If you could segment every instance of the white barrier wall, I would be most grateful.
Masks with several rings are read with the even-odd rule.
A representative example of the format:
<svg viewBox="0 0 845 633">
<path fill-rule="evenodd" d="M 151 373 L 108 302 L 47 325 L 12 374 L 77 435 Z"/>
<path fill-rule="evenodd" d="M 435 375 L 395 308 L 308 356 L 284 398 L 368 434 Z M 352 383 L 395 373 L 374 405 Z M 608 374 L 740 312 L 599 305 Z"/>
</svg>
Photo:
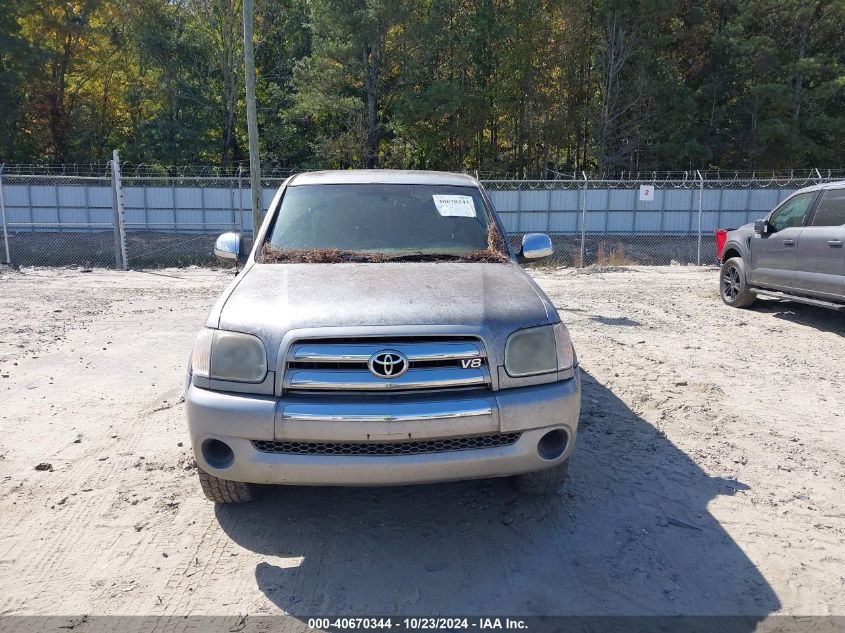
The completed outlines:
<svg viewBox="0 0 845 633">
<path fill-rule="evenodd" d="M 495 190 L 487 190 L 507 230 L 512 233 L 537 232 L 572 234 L 580 232 L 582 211 L 586 192 L 586 232 L 592 234 L 689 234 L 698 232 L 699 198 L 701 194 L 701 231 L 740 226 L 759 218 L 794 191 L 789 188 L 709 188 L 664 188 L 656 184 L 653 201 L 644 202 L 639 199 L 639 186 L 602 188 L 597 183 L 586 190 L 575 188 L 554 189 L 556 181 L 545 181 L 542 190 L 525 189 L 525 181 L 513 181 L 513 189 L 506 189 L 507 184 L 497 180 Z M 235 179 L 222 183 L 219 178 L 200 186 L 132 183 L 133 179 L 124 179 L 123 188 L 126 229 L 184 233 L 212 233 L 231 229 L 247 232 L 252 230 L 249 188 Z M 110 180 L 101 178 L 19 177 L 6 177 L 3 184 L 8 228 L 13 231 L 41 230 L 78 231 L 100 230 L 113 226 L 113 195 Z M 262 199 L 265 210 L 269 205 L 278 185 L 263 189 Z"/>
<path fill-rule="evenodd" d="M 639 186 L 629 189 L 591 188 L 586 190 L 586 232 L 592 234 L 688 234 L 698 232 L 699 196 L 701 192 L 702 231 L 711 231 L 716 228 L 734 228 L 753 221 L 762 216 L 792 193 L 795 189 L 703 189 L 663 189 L 655 187 L 653 201 L 644 202 L 639 200 Z M 570 189 L 541 191 L 505 190 L 490 191 L 490 196 L 509 233 L 540 232 L 571 234 L 580 232 L 585 190 Z"/>
</svg>

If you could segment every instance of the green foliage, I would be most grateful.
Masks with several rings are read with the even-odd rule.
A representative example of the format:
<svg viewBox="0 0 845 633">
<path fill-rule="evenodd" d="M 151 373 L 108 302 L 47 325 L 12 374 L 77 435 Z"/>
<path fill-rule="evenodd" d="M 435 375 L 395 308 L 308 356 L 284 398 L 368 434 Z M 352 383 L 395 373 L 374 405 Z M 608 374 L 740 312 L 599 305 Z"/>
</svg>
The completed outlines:
<svg viewBox="0 0 845 633">
<path fill-rule="evenodd" d="M 32 73 L 30 66 L 33 55 L 31 44 L 22 34 L 19 22 L 21 5 L 10 2 L 2 2 L 0 6 L 0 96 L 0 148 L 4 149 L 3 153 L 12 155 L 26 152 L 25 138 L 27 133 L 23 107 L 26 101 L 26 77 Z"/>
<path fill-rule="evenodd" d="M 385 167 L 493 171 L 536 177 L 549 171 L 687 169 L 710 167 L 752 169 L 843 165 L 845 147 L 845 0 L 417 0 L 256 0 L 256 58 L 259 126 L 263 164 L 288 167 Z M 241 0 L 18 0 L 0 3 L 0 162 L 104 162 L 116 147 L 127 161 L 150 164 L 206 164 L 232 168 L 247 162 L 243 77 Z"/>
</svg>

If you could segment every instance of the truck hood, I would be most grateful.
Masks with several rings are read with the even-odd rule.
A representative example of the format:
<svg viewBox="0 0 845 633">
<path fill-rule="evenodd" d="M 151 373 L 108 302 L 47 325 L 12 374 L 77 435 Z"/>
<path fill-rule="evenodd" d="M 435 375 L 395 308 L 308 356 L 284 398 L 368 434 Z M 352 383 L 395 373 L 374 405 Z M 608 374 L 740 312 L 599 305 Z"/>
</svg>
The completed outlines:
<svg viewBox="0 0 845 633">
<path fill-rule="evenodd" d="M 443 325 L 485 329 L 500 359 L 508 335 L 516 329 L 559 321 L 554 307 L 535 283 L 518 265 L 511 263 L 429 263 L 398 262 L 394 263 L 288 264 L 256 264 L 243 271 L 220 299 L 209 317 L 207 326 L 254 334 L 263 340 L 272 359 L 285 334 L 292 329 L 326 327 Z"/>
<path fill-rule="evenodd" d="M 726 240 L 729 242 L 731 241 L 742 242 L 746 237 L 754 235 L 754 223 L 750 223 L 728 231 Z"/>
<path fill-rule="evenodd" d="M 749 223 L 736 228 L 731 230 L 727 233 L 733 233 L 735 232 L 744 234 L 750 232 L 754 233 L 754 223 Z"/>
</svg>

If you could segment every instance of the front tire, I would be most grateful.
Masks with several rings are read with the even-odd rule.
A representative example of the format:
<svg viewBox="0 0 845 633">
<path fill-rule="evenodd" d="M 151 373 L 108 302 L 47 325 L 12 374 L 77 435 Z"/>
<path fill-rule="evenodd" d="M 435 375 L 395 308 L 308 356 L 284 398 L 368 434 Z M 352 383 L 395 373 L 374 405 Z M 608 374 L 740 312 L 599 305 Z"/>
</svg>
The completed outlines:
<svg viewBox="0 0 845 633">
<path fill-rule="evenodd" d="M 251 502 L 257 499 L 259 495 L 258 488 L 255 484 L 225 480 L 212 475 L 198 467 L 198 474 L 201 487 L 207 499 L 213 502 L 223 504 Z"/>
<path fill-rule="evenodd" d="M 732 307 L 741 308 L 745 308 L 750 306 L 754 303 L 756 296 L 749 288 L 745 271 L 744 263 L 741 257 L 733 257 L 724 262 L 720 271 L 720 294 L 724 303 Z"/>
<path fill-rule="evenodd" d="M 512 476 L 511 480 L 513 487 L 520 493 L 528 495 L 548 495 L 555 494 L 564 484 L 568 477 L 569 458 L 563 462 L 553 467 L 539 471 Z"/>
</svg>

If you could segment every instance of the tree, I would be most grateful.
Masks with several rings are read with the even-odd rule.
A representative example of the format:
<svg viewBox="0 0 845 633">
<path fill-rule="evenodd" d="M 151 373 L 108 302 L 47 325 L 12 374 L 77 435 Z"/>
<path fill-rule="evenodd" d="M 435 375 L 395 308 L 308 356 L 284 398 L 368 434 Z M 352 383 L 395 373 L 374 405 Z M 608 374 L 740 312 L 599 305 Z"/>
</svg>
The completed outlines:
<svg viewBox="0 0 845 633">
<path fill-rule="evenodd" d="M 31 132 L 23 114 L 26 101 L 26 78 L 32 74 L 32 49 L 30 43 L 22 34 L 19 19 L 22 8 L 20 4 L 10 3 L 0 3 L 0 94 L 5 95 L 0 101 L 0 162 L 5 162 L 13 158 L 22 156 L 29 159 L 28 150 L 22 143 L 20 136 Z"/>
<path fill-rule="evenodd" d="M 208 74 L 209 84 L 217 89 L 213 91 L 219 118 L 219 140 L 220 153 L 219 163 L 222 168 L 227 168 L 230 162 L 242 160 L 243 154 L 237 133 L 238 113 L 243 110 L 243 66 L 242 7 L 241 0 L 188 0 L 190 9 L 196 16 L 195 27 L 202 32 L 203 39 L 210 44 L 211 59 L 209 59 Z"/>
<path fill-rule="evenodd" d="M 91 126 L 98 126 L 100 137 L 107 131 L 113 118 L 108 99 L 111 78 L 121 69 L 111 66 L 125 42 L 121 16 L 116 6 L 103 0 L 84 0 L 70 1 L 46 0 L 27 5 L 19 20 L 22 35 L 30 42 L 33 49 L 32 63 L 35 70 L 29 79 L 32 101 L 32 120 L 40 136 L 46 136 L 39 149 L 57 162 L 64 162 L 78 156 L 96 157 L 98 149 L 85 147 L 79 134 L 91 132 Z"/>
<path fill-rule="evenodd" d="M 293 72 L 297 62 L 311 53 L 311 32 L 308 26 L 308 9 L 305 0 L 259 0 L 256 9 L 256 32 L 257 100 L 263 164 L 274 164 L 287 167 L 308 165 L 312 158 L 311 144 L 313 140 L 309 127 L 294 112 Z"/>
<path fill-rule="evenodd" d="M 739 122 L 744 130 L 746 152 L 738 157 L 752 167 L 782 167 L 810 162 L 842 160 L 843 107 L 845 103 L 845 68 L 843 64 L 843 46 L 845 39 L 841 26 L 845 13 L 845 3 L 840 0 L 807 2 L 796 0 L 752 0 L 744 6 L 735 24 L 731 45 L 742 61 L 740 76 L 747 91 L 740 101 Z"/>
<path fill-rule="evenodd" d="M 297 112 L 318 129 L 313 146 L 315 153 L 331 164 L 341 166 L 376 167 L 380 162 L 381 143 L 387 116 L 389 98 L 384 87 L 391 70 L 399 65 L 392 43 L 394 33 L 401 28 L 406 5 L 398 0 L 314 0 L 309 4 L 312 35 L 312 53 L 301 60 L 294 69 L 295 100 Z"/>
<path fill-rule="evenodd" d="M 527 177 L 553 177 L 557 172 L 725 168 L 838 167 L 845 161 L 845 0 L 415 0 L 256 0 L 256 64 L 260 144 L 269 164 L 291 167 L 390 167 L 504 172 Z M 0 6 L 0 161 L 104 162 L 116 147 L 129 162 L 166 165 L 201 164 L 231 169 L 245 162 L 244 91 L 242 77 L 241 0 L 17 0 Z"/>
</svg>

